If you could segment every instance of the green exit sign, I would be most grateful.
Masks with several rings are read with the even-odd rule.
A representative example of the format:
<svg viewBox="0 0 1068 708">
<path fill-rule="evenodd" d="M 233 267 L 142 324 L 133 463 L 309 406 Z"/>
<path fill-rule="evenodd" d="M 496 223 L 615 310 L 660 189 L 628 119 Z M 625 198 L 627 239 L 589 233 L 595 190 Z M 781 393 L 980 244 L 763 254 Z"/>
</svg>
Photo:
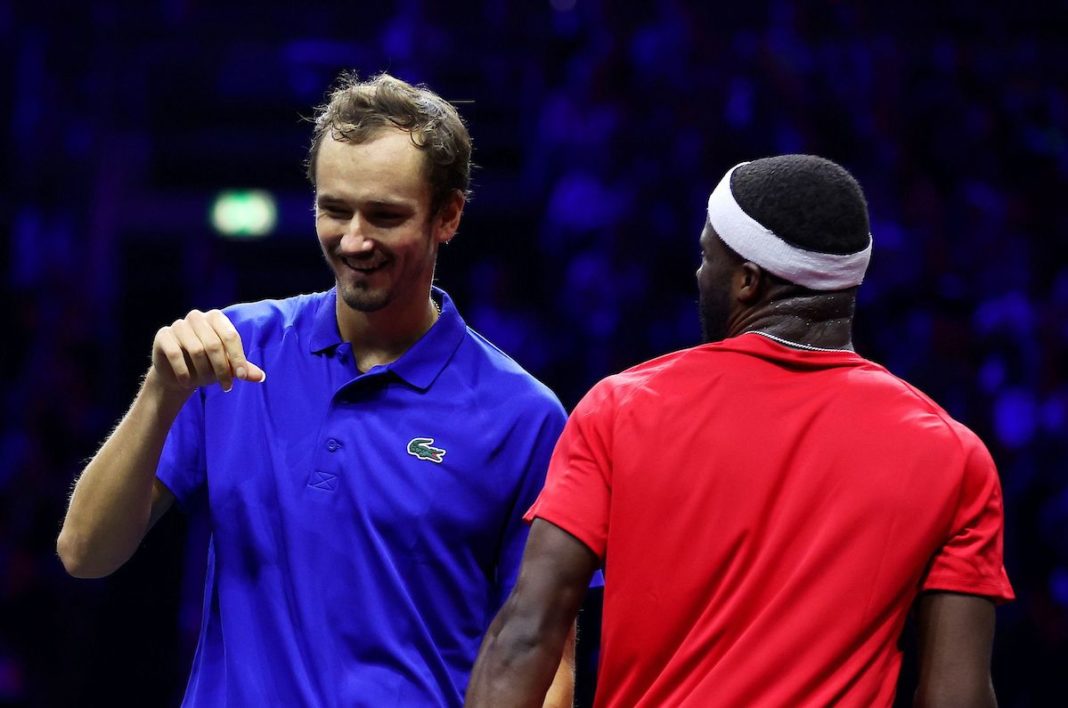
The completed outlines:
<svg viewBox="0 0 1068 708">
<path fill-rule="evenodd" d="M 265 237 L 273 231 L 277 223 L 277 207 L 273 196 L 265 190 L 228 190 L 220 193 L 213 203 L 210 214 L 210 221 L 217 233 L 226 238 L 245 239 Z"/>
</svg>

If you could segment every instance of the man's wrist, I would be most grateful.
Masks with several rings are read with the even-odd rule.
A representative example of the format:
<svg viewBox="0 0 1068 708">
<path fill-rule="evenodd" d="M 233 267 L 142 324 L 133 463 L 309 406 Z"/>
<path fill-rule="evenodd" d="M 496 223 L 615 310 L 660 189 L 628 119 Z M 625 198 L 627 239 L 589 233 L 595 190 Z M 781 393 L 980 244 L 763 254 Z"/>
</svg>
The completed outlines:
<svg viewBox="0 0 1068 708">
<path fill-rule="evenodd" d="M 160 377 L 155 367 L 151 367 L 145 376 L 138 397 L 156 413 L 161 416 L 175 417 L 194 390 L 183 390 L 167 386 Z"/>
</svg>

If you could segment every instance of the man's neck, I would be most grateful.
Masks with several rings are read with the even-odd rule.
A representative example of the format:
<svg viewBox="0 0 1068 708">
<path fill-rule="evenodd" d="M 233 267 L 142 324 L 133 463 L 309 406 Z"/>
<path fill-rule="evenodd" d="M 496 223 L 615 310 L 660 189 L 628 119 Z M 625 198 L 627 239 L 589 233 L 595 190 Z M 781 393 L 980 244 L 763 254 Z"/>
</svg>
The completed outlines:
<svg viewBox="0 0 1068 708">
<path fill-rule="evenodd" d="M 438 309 L 429 297 L 410 303 L 395 303 L 375 312 L 363 312 L 352 309 L 339 298 L 337 302 L 337 320 L 342 340 L 349 342 L 358 368 L 365 372 L 376 366 L 385 365 L 396 361 L 430 329 L 440 315 Z"/>
<path fill-rule="evenodd" d="M 810 296 L 790 298 L 763 303 L 738 315 L 731 324 L 730 331 L 732 337 L 747 332 L 760 332 L 788 344 L 795 344 L 803 348 L 809 347 L 818 349 L 853 350 L 852 331 L 854 300 L 852 296 L 845 293 L 829 293 Z"/>
</svg>

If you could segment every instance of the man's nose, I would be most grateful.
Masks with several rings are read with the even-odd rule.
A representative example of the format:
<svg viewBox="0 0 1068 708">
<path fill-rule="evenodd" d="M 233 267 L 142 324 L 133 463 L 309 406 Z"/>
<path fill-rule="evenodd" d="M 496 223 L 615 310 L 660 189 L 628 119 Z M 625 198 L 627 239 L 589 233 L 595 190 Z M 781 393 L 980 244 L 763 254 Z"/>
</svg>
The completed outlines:
<svg viewBox="0 0 1068 708">
<path fill-rule="evenodd" d="M 355 215 L 349 223 L 342 237 L 340 245 L 341 250 L 348 253 L 362 253 L 371 251 L 374 246 L 374 241 L 370 238 L 366 232 L 366 225 L 359 215 Z"/>
</svg>

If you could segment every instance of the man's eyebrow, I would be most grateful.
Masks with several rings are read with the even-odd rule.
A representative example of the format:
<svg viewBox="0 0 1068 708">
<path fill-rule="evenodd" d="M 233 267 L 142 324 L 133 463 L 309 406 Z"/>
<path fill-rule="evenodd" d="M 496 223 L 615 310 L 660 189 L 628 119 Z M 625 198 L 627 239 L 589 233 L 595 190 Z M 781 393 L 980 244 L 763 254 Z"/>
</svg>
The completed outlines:
<svg viewBox="0 0 1068 708">
<path fill-rule="evenodd" d="M 324 204 L 329 204 L 340 203 L 344 200 L 334 195 L 328 194 L 323 194 L 321 193 L 316 195 L 316 203 L 321 205 Z"/>
<path fill-rule="evenodd" d="M 363 205 L 376 208 L 410 208 L 411 205 L 408 200 L 400 199 L 392 200 L 388 198 L 374 198 L 362 202 Z M 319 205 L 346 205 L 350 202 L 342 197 L 332 194 L 326 193 L 317 195 L 316 202 Z"/>
<path fill-rule="evenodd" d="M 372 199 L 365 202 L 368 206 L 383 208 L 408 208 L 411 206 L 409 201 L 400 199 L 396 200 L 380 199 Z"/>
</svg>

